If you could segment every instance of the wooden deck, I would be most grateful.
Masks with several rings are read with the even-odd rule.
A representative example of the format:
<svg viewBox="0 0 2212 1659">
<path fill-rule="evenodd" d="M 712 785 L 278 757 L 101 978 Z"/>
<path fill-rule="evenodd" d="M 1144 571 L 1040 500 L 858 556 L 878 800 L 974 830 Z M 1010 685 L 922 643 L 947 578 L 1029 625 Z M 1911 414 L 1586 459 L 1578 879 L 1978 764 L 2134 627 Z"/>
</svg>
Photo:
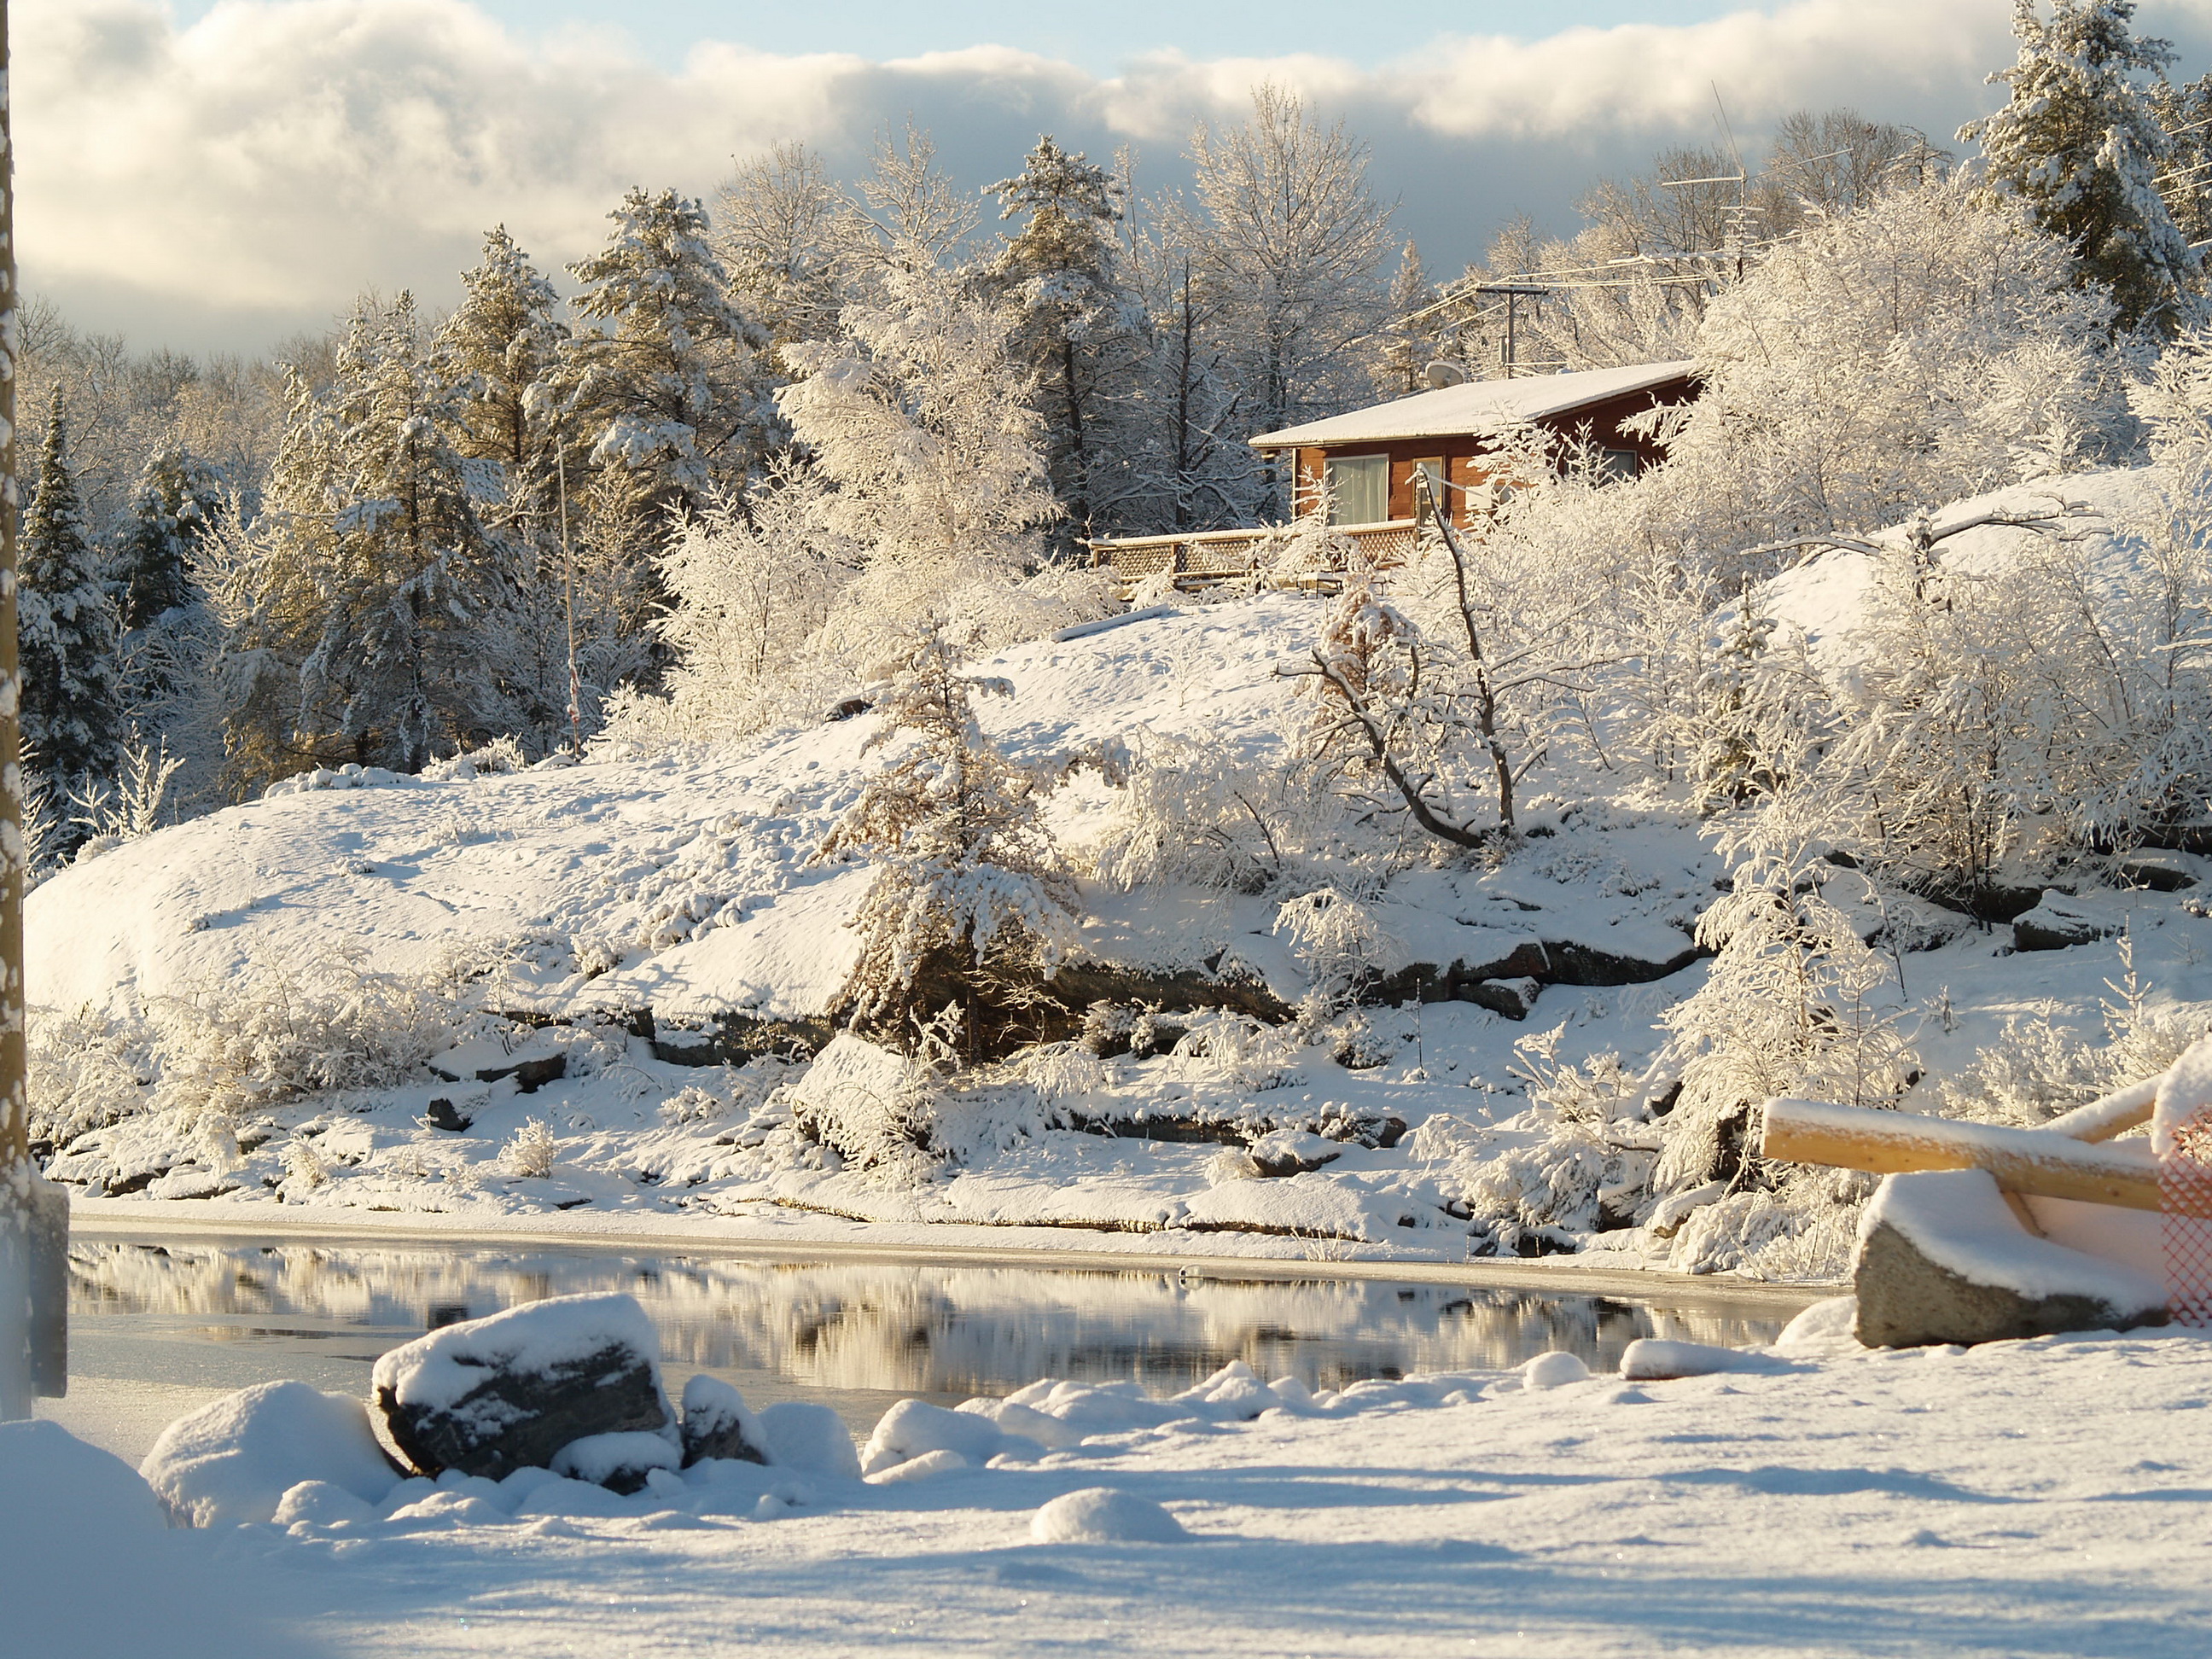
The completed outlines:
<svg viewBox="0 0 2212 1659">
<path fill-rule="evenodd" d="M 1120 580 L 1125 597 L 1146 580 L 1171 574 L 1175 588 L 1187 592 L 1250 576 L 1261 567 L 1269 549 L 1280 547 L 1294 533 L 1292 526 L 1277 526 L 1091 541 L 1093 568 L 1111 569 Z M 1346 556 L 1355 551 L 1371 565 L 1384 566 L 1402 562 L 1416 544 L 1420 521 L 1405 519 L 1334 528 L 1329 536 Z M 1325 572 L 1289 574 L 1278 579 L 1285 586 L 1328 586 Z"/>
</svg>

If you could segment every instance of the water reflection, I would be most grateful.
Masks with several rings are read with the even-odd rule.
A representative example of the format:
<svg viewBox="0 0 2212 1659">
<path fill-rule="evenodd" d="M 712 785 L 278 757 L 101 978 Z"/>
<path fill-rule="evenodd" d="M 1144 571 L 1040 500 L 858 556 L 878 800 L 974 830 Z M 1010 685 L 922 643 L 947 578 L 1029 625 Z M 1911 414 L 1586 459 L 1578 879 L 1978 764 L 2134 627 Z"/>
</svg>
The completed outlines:
<svg viewBox="0 0 2212 1659">
<path fill-rule="evenodd" d="M 1152 1272 L 866 1262 L 789 1263 L 727 1257 L 534 1248 L 189 1245 L 82 1241 L 72 1249 L 72 1316 L 86 1364 L 158 1368 L 188 1345 L 222 1345 L 226 1376 L 305 1376 L 325 1387 L 344 1386 L 383 1349 L 431 1328 L 556 1294 L 626 1290 L 655 1318 L 674 1380 L 699 1369 L 727 1375 L 757 1395 L 874 1401 L 903 1394 L 953 1399 L 1006 1392 L 1039 1376 L 1136 1381 L 1156 1393 L 1181 1389 L 1236 1358 L 1270 1377 L 1288 1373 L 1320 1389 L 1374 1376 L 1510 1367 L 1547 1348 L 1565 1348 L 1608 1368 L 1630 1340 L 1654 1334 L 1739 1346 L 1772 1340 L 1788 1311 L 1710 1297 L 1692 1306 L 1498 1287 L 1359 1281 L 1190 1280 Z"/>
</svg>

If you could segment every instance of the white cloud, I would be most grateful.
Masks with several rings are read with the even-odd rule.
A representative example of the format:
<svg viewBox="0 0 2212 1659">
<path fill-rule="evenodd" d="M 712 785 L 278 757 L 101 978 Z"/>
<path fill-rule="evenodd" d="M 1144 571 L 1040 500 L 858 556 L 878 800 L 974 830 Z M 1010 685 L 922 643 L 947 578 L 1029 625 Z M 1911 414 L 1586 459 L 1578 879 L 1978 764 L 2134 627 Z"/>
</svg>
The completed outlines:
<svg viewBox="0 0 2212 1659">
<path fill-rule="evenodd" d="M 1040 130 L 1100 152 L 1135 143 L 1151 181 L 1169 182 L 1192 118 L 1236 115 L 1255 80 L 1287 80 L 1376 143 L 1379 185 L 1406 198 L 1404 217 L 1434 258 L 1464 259 L 1504 214 L 1524 207 L 1553 216 L 1595 167 L 1635 166 L 1656 143 L 1711 137 L 1714 81 L 1741 129 L 1754 130 L 1790 109 L 1841 103 L 1926 125 L 1938 140 L 1982 102 L 1981 74 L 2010 55 L 2003 8 L 1987 0 L 1800 0 L 1697 24 L 1573 30 L 1537 41 L 1472 38 L 1371 70 L 1315 55 L 1194 62 L 1170 54 L 1139 58 L 1113 79 L 1027 53 L 988 46 L 880 64 L 851 53 L 779 58 L 730 44 L 702 44 L 672 75 L 633 57 L 611 37 L 571 30 L 538 44 L 514 36 L 463 0 L 228 0 L 182 31 L 156 0 L 15 0 L 21 237 L 28 281 L 82 315 L 185 344 L 261 343 L 283 327 L 328 318 L 360 288 L 414 286 L 434 303 L 449 299 L 484 227 L 503 221 L 548 266 L 578 256 L 595 243 L 606 208 L 634 181 L 706 191 L 738 153 L 798 137 L 849 167 L 880 128 L 913 117 L 935 131 L 949 164 L 975 183 L 1006 173 Z"/>
</svg>

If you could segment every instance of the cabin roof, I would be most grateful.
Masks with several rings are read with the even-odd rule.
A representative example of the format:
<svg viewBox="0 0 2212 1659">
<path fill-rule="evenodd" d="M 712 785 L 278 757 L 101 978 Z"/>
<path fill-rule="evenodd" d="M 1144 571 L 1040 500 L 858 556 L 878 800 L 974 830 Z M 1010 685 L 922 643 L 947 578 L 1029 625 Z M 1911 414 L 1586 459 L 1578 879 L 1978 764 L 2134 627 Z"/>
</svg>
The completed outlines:
<svg viewBox="0 0 2212 1659">
<path fill-rule="evenodd" d="M 1252 447 L 1263 450 L 1468 434 L 1515 422 L 1546 419 L 1690 376 L 1695 366 L 1689 359 L 1643 365 L 1468 383 L 1423 392 L 1249 439 Z"/>
</svg>

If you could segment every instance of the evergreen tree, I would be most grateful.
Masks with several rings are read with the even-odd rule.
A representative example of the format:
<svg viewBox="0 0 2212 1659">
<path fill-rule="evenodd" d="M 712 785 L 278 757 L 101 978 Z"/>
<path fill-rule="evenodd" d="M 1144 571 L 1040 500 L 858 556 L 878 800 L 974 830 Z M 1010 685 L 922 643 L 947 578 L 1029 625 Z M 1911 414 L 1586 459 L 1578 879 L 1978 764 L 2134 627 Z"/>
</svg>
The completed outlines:
<svg viewBox="0 0 2212 1659">
<path fill-rule="evenodd" d="M 707 218 L 698 204 L 666 189 L 655 194 L 633 188 L 612 214 L 615 230 L 605 251 L 568 267 L 585 286 L 574 307 L 592 324 L 562 343 L 557 381 L 564 407 L 590 444 L 592 463 L 622 476 L 647 526 L 669 510 L 702 511 L 716 476 L 742 480 L 775 436 L 773 416 L 752 351 L 767 337 L 729 299 L 726 275 L 707 240 Z"/>
<path fill-rule="evenodd" d="M 2079 279 L 2100 285 L 2112 294 L 2122 327 L 2147 323 L 2167 332 L 2194 315 L 2199 264 L 2160 194 L 2160 179 L 2173 166 L 2173 142 L 2161 125 L 2152 88 L 2174 56 L 2167 42 L 2130 33 L 2134 0 L 2056 0 L 2047 23 L 2034 0 L 2015 0 L 2014 34 L 2021 44 L 2016 64 L 1990 78 L 2011 88 L 2007 107 L 1962 126 L 1960 138 L 1981 144 L 1989 186 L 2024 200 L 2042 228 L 2065 238 L 2077 252 Z"/>
<path fill-rule="evenodd" d="M 339 354 L 332 403 L 338 507 L 323 586 L 321 629 L 301 672 L 301 726 L 343 744 L 349 759 L 413 772 L 429 762 L 435 741 L 461 744 L 483 740 L 501 726 L 497 692 L 471 629 L 507 593 L 505 540 L 481 520 L 477 501 L 496 495 L 495 476 L 465 460 L 447 439 L 453 403 L 428 372 L 411 296 L 404 293 L 388 311 L 360 307 Z"/>
<path fill-rule="evenodd" d="M 564 742 L 571 731 L 568 648 L 573 599 L 570 576 L 576 535 L 563 547 L 563 514 L 580 523 L 582 496 L 592 478 L 586 454 L 546 388 L 570 331 L 556 319 L 557 295 L 501 226 L 486 234 L 482 264 L 464 275 L 464 300 L 438 331 L 428 355 L 452 448 L 464 460 L 497 468 L 498 487 L 482 504 L 486 520 L 502 533 L 486 545 L 511 561 L 499 588 L 503 603 L 480 619 L 477 641 L 489 680 L 506 708 L 501 723 L 535 757 Z M 605 617 L 592 609 L 578 653 L 590 657 Z M 564 501 L 563 479 L 575 485 L 574 499 Z"/>
<path fill-rule="evenodd" d="M 1101 530 L 1118 491 L 1112 477 L 1120 451 L 1116 402 L 1127 399 L 1140 352 L 1134 305 L 1119 270 L 1115 227 L 1121 216 L 1121 188 L 1112 175 L 1044 135 L 1030 155 L 1023 173 L 988 187 L 1001 201 L 1001 220 L 1024 218 L 1020 231 L 1005 244 L 990 270 L 1018 317 L 1011 352 L 1036 376 L 1037 406 L 1045 421 L 1048 469 L 1072 537 L 1080 539 Z"/>
<path fill-rule="evenodd" d="M 118 550 L 114 569 L 122 628 L 132 631 L 146 629 L 167 613 L 190 604 L 192 592 L 189 570 L 197 549 L 211 532 L 223 500 L 223 481 L 216 470 L 179 446 L 167 444 L 149 457 L 134 494 L 131 517 Z"/>
<path fill-rule="evenodd" d="M 101 776 L 113 769 L 124 719 L 119 693 L 117 618 L 100 566 L 86 529 L 82 500 L 67 456 L 67 427 L 59 388 L 53 392 L 35 493 L 23 522 L 20 567 L 19 613 L 22 739 L 51 777 L 67 779 Z"/>
</svg>

